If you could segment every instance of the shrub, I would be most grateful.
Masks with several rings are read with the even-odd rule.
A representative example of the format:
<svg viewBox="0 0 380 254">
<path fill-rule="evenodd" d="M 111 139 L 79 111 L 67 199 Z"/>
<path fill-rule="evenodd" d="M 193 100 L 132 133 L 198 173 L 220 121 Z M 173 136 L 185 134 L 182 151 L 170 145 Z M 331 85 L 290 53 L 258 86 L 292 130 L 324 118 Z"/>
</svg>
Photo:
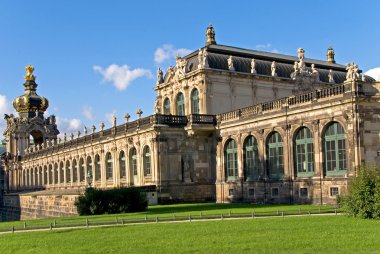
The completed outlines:
<svg viewBox="0 0 380 254">
<path fill-rule="evenodd" d="M 106 190 L 99 189 L 93 188 L 87 188 L 84 194 L 79 196 L 75 203 L 77 210 L 80 215 L 95 215 L 109 213 L 109 214 L 118 213 L 134 212 L 145 211 L 147 207 L 148 202 L 147 202 L 145 193 L 138 188 L 134 187 L 122 187 Z"/>
<path fill-rule="evenodd" d="M 345 196 L 338 197 L 338 204 L 342 207 L 345 212 L 351 216 L 362 218 L 371 219 L 375 218 L 380 219 L 380 168 L 375 166 L 365 166 L 360 168 L 357 177 L 353 178 L 351 182 L 349 183 L 348 194 Z"/>
</svg>

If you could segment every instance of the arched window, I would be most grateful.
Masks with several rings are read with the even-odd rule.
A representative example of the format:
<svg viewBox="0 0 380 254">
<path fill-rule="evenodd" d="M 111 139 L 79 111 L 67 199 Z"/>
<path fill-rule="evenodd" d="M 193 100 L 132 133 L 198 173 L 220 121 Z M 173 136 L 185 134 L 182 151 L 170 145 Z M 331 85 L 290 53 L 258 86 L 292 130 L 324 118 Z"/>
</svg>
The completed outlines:
<svg viewBox="0 0 380 254">
<path fill-rule="evenodd" d="M 193 89 L 191 93 L 191 110 L 192 114 L 199 114 L 199 93 L 197 89 Z"/>
<path fill-rule="evenodd" d="M 146 176 L 150 176 L 151 174 L 151 157 L 150 150 L 149 146 L 145 146 L 143 151 L 143 155 L 144 171 L 144 175 Z"/>
<path fill-rule="evenodd" d="M 66 177 L 66 183 L 70 183 L 71 182 L 71 178 L 70 175 L 71 177 L 70 166 L 70 162 L 68 161 L 66 161 L 65 173 Z"/>
<path fill-rule="evenodd" d="M 186 115 L 185 114 L 184 101 L 184 97 L 183 93 L 179 93 L 177 96 L 176 105 L 177 103 L 176 107 L 177 105 L 177 110 L 176 114 L 182 116 Z"/>
<path fill-rule="evenodd" d="M 126 164 L 125 160 L 126 160 L 124 151 L 121 151 L 119 155 L 119 163 L 120 177 L 121 179 L 125 179 L 126 177 Z"/>
<path fill-rule="evenodd" d="M 88 156 L 86 161 L 87 167 L 86 178 L 89 174 L 90 171 L 91 173 L 92 178 L 94 175 L 92 171 L 92 160 L 90 156 Z M 89 180 L 92 181 L 92 180 L 93 179 Z"/>
<path fill-rule="evenodd" d="M 45 165 L 43 170 L 43 174 L 44 182 L 43 180 L 45 186 L 46 184 L 47 186 L 48 178 L 48 170 L 46 166 Z"/>
<path fill-rule="evenodd" d="M 59 183 L 58 180 L 58 176 L 59 172 L 58 165 L 56 162 L 54 165 L 54 184 L 58 184 Z"/>
<path fill-rule="evenodd" d="M 314 155 L 313 136 L 310 130 L 305 127 L 301 127 L 297 132 L 295 137 L 294 152 L 294 157 L 296 173 L 297 176 L 300 177 L 312 176 L 314 173 Z"/>
<path fill-rule="evenodd" d="M 77 162 L 75 158 L 72 163 L 73 178 L 73 183 L 77 183 L 78 178 L 77 180 L 78 173 L 77 168 Z"/>
<path fill-rule="evenodd" d="M 49 179 L 48 182 L 49 180 L 48 184 L 51 185 L 53 184 L 53 169 L 52 165 L 49 165 L 49 169 L 48 176 L 49 174 Z"/>
<path fill-rule="evenodd" d="M 244 166 L 244 170 L 246 180 L 257 179 L 259 175 L 259 165 L 258 148 L 258 144 L 256 138 L 252 136 L 248 136 L 245 141 L 243 146 Z"/>
<path fill-rule="evenodd" d="M 268 177 L 272 179 L 277 179 L 282 178 L 284 174 L 283 141 L 279 133 L 277 132 L 273 132 L 269 137 L 267 141 L 267 148 L 268 170 Z"/>
<path fill-rule="evenodd" d="M 80 158 L 79 165 L 79 182 L 84 182 L 85 178 L 85 166 L 83 158 Z"/>
<path fill-rule="evenodd" d="M 131 148 L 129 157 L 130 165 L 130 170 L 131 170 L 133 175 L 136 176 L 138 175 L 137 164 L 137 153 L 136 148 L 132 147 L 134 148 Z"/>
<path fill-rule="evenodd" d="M 100 181 L 101 179 L 101 170 L 100 159 L 99 155 L 96 155 L 95 158 L 95 162 L 94 160 L 95 166 L 95 181 Z"/>
<path fill-rule="evenodd" d="M 346 161 L 346 154 L 344 129 L 339 123 L 335 122 L 327 127 L 323 137 L 324 145 L 324 156 L 325 174 L 328 176 L 345 175 L 347 170 Z"/>
<path fill-rule="evenodd" d="M 60 168 L 59 172 L 60 171 L 59 175 L 60 183 L 64 183 L 64 166 L 63 162 L 60 162 Z"/>
<path fill-rule="evenodd" d="M 224 152 L 225 162 L 225 169 L 226 179 L 227 181 L 231 180 L 235 180 L 238 176 L 238 169 L 237 150 L 237 146 L 235 140 L 231 139 L 229 140 L 228 140 L 225 146 Z"/>
<path fill-rule="evenodd" d="M 35 186 L 38 186 L 39 185 L 38 180 L 38 168 L 35 168 L 34 171 L 34 182 Z"/>
<path fill-rule="evenodd" d="M 113 176 L 113 167 L 112 156 L 110 152 L 109 151 L 106 155 L 106 179 L 108 180 L 112 180 Z"/>
<path fill-rule="evenodd" d="M 43 184 L 43 174 L 42 167 L 39 167 L 39 185 L 42 186 Z"/>
<path fill-rule="evenodd" d="M 164 113 L 165 115 L 169 115 L 170 113 L 170 102 L 169 98 L 165 98 L 164 103 Z"/>
</svg>

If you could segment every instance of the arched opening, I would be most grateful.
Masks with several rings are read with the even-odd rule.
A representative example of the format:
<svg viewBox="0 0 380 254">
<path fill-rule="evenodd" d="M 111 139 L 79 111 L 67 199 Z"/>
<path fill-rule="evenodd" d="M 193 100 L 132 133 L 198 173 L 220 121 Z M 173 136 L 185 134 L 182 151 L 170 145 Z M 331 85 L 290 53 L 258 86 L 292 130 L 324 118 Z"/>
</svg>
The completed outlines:
<svg viewBox="0 0 380 254">
<path fill-rule="evenodd" d="M 226 142 L 224 150 L 225 172 L 226 180 L 229 181 L 233 181 L 237 179 L 238 175 L 238 170 L 237 149 L 237 145 L 235 141 L 236 140 L 230 139 Z"/>
<path fill-rule="evenodd" d="M 122 179 L 126 179 L 126 160 L 124 151 L 121 151 L 119 155 L 119 162 L 120 178 Z"/>
<path fill-rule="evenodd" d="M 323 136 L 324 150 L 323 155 L 324 153 L 324 170 L 326 176 L 342 176 L 346 174 L 347 167 L 346 158 L 346 150 L 344 130 L 341 124 L 336 122 L 332 122 L 334 123 L 329 124 L 326 129 Z"/>
<path fill-rule="evenodd" d="M 72 177 L 73 183 L 75 183 L 76 184 L 78 180 L 78 171 L 77 162 L 75 158 L 72 163 L 72 175 L 73 173 Z"/>
<path fill-rule="evenodd" d="M 80 158 L 79 165 L 79 180 L 80 182 L 84 182 L 85 180 L 85 168 L 84 159 L 82 158 Z"/>
<path fill-rule="evenodd" d="M 197 89 L 195 88 L 194 88 L 191 93 L 191 110 L 192 114 L 199 114 L 199 93 Z"/>
<path fill-rule="evenodd" d="M 112 156 L 110 152 L 109 151 L 106 155 L 106 179 L 108 180 L 112 180 L 113 178 L 113 167 Z"/>
<path fill-rule="evenodd" d="M 305 127 L 301 127 L 297 132 L 294 141 L 294 152 L 295 172 L 297 177 L 306 177 L 314 175 L 314 153 L 313 136 L 310 130 Z"/>
<path fill-rule="evenodd" d="M 66 161 L 65 173 L 66 177 L 66 182 L 68 185 L 71 181 L 71 179 L 70 175 L 71 177 L 70 166 L 70 162 L 68 161 Z"/>
<path fill-rule="evenodd" d="M 165 98 L 164 103 L 164 114 L 166 115 L 170 115 L 170 102 L 169 98 Z"/>
<path fill-rule="evenodd" d="M 38 130 L 34 130 L 30 132 L 30 143 L 28 144 L 32 145 L 30 144 L 40 145 L 42 144 L 44 140 L 42 132 Z"/>
<path fill-rule="evenodd" d="M 144 171 L 144 175 L 146 176 L 150 176 L 151 174 L 151 155 L 149 146 L 145 146 L 143 150 L 143 155 Z"/>
<path fill-rule="evenodd" d="M 62 185 L 64 182 L 64 166 L 63 162 L 60 162 L 59 177 L 59 181 Z"/>
<path fill-rule="evenodd" d="M 246 139 L 243 146 L 244 168 L 245 179 L 248 180 L 257 179 L 259 176 L 259 165 L 258 148 L 258 144 L 256 138 L 251 135 L 246 138 Z"/>
<path fill-rule="evenodd" d="M 101 167 L 100 158 L 98 154 L 95 157 L 95 162 L 94 160 L 95 166 L 95 181 L 100 181 L 101 179 Z"/>
<path fill-rule="evenodd" d="M 275 132 L 271 133 L 267 140 L 267 156 L 268 164 L 267 162 L 268 170 L 268 177 L 272 179 L 278 179 L 283 177 L 284 173 L 284 159 L 283 142 L 282 138 L 278 132 Z"/>
<path fill-rule="evenodd" d="M 183 93 L 179 93 L 177 96 L 176 102 L 177 110 L 176 114 L 182 116 L 186 115 L 185 114 L 184 100 L 184 96 Z"/>
</svg>

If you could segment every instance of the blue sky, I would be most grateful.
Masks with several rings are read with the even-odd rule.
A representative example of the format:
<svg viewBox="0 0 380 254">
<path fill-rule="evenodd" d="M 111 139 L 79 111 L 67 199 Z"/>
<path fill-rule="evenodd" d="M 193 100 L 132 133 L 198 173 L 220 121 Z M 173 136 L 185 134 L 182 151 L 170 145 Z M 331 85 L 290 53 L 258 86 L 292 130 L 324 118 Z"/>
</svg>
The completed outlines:
<svg viewBox="0 0 380 254">
<path fill-rule="evenodd" d="M 101 1 L 97 0 L 85 1 L 72 0 L 58 1 L 39 0 L 30 1 L 0 0 L 0 114 L 11 113 L 13 109 L 11 105 L 12 100 L 23 93 L 23 77 L 25 73 L 24 67 L 29 64 L 35 65 L 38 87 L 38 94 L 48 98 L 50 102 L 48 113 L 58 116 L 60 132 L 74 132 L 78 127 L 81 131 L 84 126 L 98 125 L 102 121 L 109 127 L 108 119 L 116 115 L 119 123 L 123 122 L 123 114 L 129 113 L 136 119 L 135 111 L 140 107 L 146 116 L 153 113 L 155 94 L 153 87 L 155 83 L 156 70 L 159 66 L 164 69 L 173 64 L 176 53 L 181 55 L 204 46 L 205 42 L 205 30 L 210 22 L 215 26 L 217 43 L 245 48 L 295 55 L 298 48 L 303 47 L 306 51 L 305 56 L 309 58 L 325 59 L 326 50 L 330 44 L 335 48 L 337 62 L 343 64 L 355 61 L 364 72 L 380 67 L 380 33 L 378 28 L 379 22 L 380 1 L 194 1 Z M 0 121 L 0 132 L 4 130 L 4 120 Z"/>
</svg>

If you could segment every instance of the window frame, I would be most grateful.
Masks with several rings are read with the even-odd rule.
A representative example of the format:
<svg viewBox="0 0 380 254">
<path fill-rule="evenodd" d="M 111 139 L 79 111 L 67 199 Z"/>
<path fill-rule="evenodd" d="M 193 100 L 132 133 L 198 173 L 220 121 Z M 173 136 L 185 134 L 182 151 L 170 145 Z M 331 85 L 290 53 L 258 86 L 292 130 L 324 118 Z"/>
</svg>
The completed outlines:
<svg viewBox="0 0 380 254">
<path fill-rule="evenodd" d="M 302 127 L 298 129 L 294 138 L 294 157 L 293 155 L 294 160 L 295 174 L 298 177 L 312 177 L 315 173 L 315 164 L 314 160 L 315 156 L 314 151 L 314 138 L 312 133 L 308 127 Z M 304 168 L 306 164 L 306 169 Z"/>
</svg>

